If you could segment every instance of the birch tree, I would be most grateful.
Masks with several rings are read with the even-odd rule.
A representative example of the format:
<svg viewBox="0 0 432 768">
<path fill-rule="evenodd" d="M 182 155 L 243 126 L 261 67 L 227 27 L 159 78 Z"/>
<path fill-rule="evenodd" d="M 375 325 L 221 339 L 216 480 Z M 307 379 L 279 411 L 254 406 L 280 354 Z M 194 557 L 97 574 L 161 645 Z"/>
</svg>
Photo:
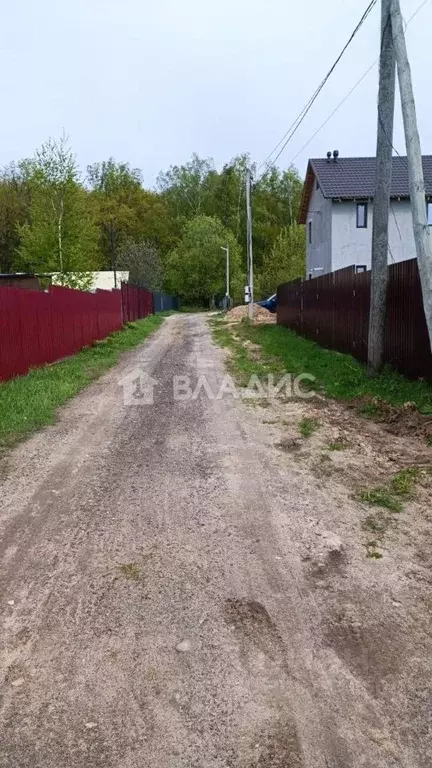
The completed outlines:
<svg viewBox="0 0 432 768">
<path fill-rule="evenodd" d="M 18 260 L 21 266 L 36 272 L 55 273 L 60 284 L 86 288 L 91 282 L 91 278 L 87 273 L 97 268 L 98 259 L 97 230 L 87 204 L 87 194 L 80 182 L 79 173 L 75 158 L 64 135 L 59 141 L 50 138 L 36 153 L 34 158 L 21 162 L 21 169 L 30 191 L 29 221 L 19 228 L 20 244 L 18 251 Z"/>
</svg>

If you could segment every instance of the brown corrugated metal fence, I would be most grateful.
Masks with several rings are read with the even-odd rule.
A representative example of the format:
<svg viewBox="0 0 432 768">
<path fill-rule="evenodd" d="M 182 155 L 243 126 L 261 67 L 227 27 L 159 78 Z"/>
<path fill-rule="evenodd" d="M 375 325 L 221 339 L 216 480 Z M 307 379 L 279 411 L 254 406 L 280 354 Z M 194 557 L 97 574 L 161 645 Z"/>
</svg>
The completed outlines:
<svg viewBox="0 0 432 768">
<path fill-rule="evenodd" d="M 298 280 L 280 285 L 277 294 L 277 319 L 279 324 L 289 328 L 326 347 L 351 354 L 363 362 L 367 361 L 367 350 L 371 273 L 367 272 L 356 274 L 354 266 L 307 281 Z M 410 378 L 426 378 L 432 381 L 432 359 L 423 307 L 417 261 L 414 259 L 389 266 L 389 278 L 385 335 L 385 361 Z"/>
</svg>

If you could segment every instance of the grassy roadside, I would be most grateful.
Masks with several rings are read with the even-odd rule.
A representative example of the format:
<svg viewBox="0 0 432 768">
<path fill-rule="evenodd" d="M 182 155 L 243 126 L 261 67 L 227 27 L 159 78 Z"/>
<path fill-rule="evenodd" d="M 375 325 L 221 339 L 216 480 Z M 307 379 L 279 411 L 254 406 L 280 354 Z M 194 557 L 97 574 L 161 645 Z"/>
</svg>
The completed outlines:
<svg viewBox="0 0 432 768">
<path fill-rule="evenodd" d="M 0 454 L 39 428 L 54 422 L 56 409 L 105 372 L 116 363 L 121 353 L 136 346 L 160 326 L 165 318 L 160 315 L 154 315 L 133 323 L 128 324 L 125 328 L 90 347 L 84 349 L 75 355 L 60 362 L 31 370 L 28 374 L 0 384 Z"/>
<path fill-rule="evenodd" d="M 432 385 L 421 381 L 413 382 L 389 369 L 373 379 L 368 377 L 365 366 L 350 356 L 327 350 L 281 327 L 273 325 L 250 325 L 247 320 L 233 325 L 217 318 L 209 320 L 215 342 L 228 350 L 226 365 L 237 384 L 246 388 L 252 375 L 259 377 L 265 386 L 267 374 L 272 373 L 275 381 L 286 372 L 295 377 L 304 372 L 315 377 L 312 389 L 327 397 L 347 404 L 349 408 L 331 405 L 323 397 L 295 403 L 284 409 L 283 405 L 260 416 L 262 423 L 278 425 L 276 448 L 284 453 L 321 488 L 326 488 L 330 498 L 338 487 L 336 498 L 359 504 L 358 515 L 361 528 L 361 542 L 369 559 L 381 560 L 394 541 L 388 534 L 396 530 L 399 516 L 405 512 L 419 513 L 428 510 L 432 479 L 431 460 L 423 439 L 432 446 Z M 365 417 L 386 425 L 377 431 L 361 421 Z M 282 393 L 281 403 L 286 402 Z"/>
<path fill-rule="evenodd" d="M 234 353 L 228 364 L 230 371 L 238 376 L 241 382 L 248 376 L 255 374 L 262 376 L 270 372 L 277 373 L 286 372 L 296 376 L 304 372 L 313 375 L 316 380 L 314 387 L 329 397 L 346 401 L 360 399 L 381 401 L 391 406 L 399 408 L 408 402 L 414 404 L 422 414 L 432 414 L 432 386 L 425 381 L 411 381 L 392 370 L 386 370 L 381 375 L 371 378 L 367 374 L 365 366 L 349 355 L 343 354 L 323 348 L 285 328 L 274 325 L 251 326 L 247 321 L 231 326 L 220 320 L 214 320 L 212 326 L 214 339 L 219 345 L 230 348 Z M 244 342 L 260 345 L 262 354 L 256 361 L 244 345 Z M 374 415 L 366 412 L 369 408 L 372 412 L 375 407 L 373 403 L 369 406 L 365 405 L 365 415 Z"/>
</svg>

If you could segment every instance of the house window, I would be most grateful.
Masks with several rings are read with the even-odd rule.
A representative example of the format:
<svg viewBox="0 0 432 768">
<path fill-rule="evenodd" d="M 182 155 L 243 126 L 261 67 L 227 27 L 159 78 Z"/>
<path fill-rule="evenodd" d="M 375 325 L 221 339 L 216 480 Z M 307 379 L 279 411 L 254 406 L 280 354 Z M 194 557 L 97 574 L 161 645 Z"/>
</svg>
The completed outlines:
<svg viewBox="0 0 432 768">
<path fill-rule="evenodd" d="M 357 228 L 367 228 L 367 203 L 357 203 L 357 213 L 356 224 Z"/>
<path fill-rule="evenodd" d="M 427 201 L 427 222 L 429 226 L 432 226 L 432 202 Z"/>
<path fill-rule="evenodd" d="M 366 272 L 367 270 L 367 269 L 366 265 L 356 265 L 356 266 L 355 270 L 357 274 L 360 273 Z"/>
<path fill-rule="evenodd" d="M 310 245 L 312 242 L 312 221 L 309 221 L 308 226 L 308 241 Z"/>
</svg>

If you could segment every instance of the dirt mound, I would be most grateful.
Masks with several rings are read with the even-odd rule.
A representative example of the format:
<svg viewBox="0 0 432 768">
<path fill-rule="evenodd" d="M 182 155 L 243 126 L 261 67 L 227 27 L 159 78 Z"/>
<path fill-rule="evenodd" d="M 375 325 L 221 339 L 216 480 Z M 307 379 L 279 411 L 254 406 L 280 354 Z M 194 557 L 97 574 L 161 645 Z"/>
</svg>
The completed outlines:
<svg viewBox="0 0 432 768">
<path fill-rule="evenodd" d="M 253 308 L 253 324 L 272 324 L 276 323 L 276 314 L 274 314 L 254 303 Z M 248 305 L 241 305 L 230 310 L 227 314 L 227 321 L 230 323 L 236 323 L 248 317 Z"/>
<path fill-rule="evenodd" d="M 395 407 L 390 405 L 384 401 L 377 398 L 367 397 L 357 398 L 346 405 L 347 409 L 354 409 L 362 415 L 366 415 L 367 419 L 381 425 L 388 432 L 398 435 L 410 435 L 422 438 L 430 438 L 432 435 L 432 414 L 423 414 L 418 411 L 414 403 L 407 402 L 401 407 Z"/>
</svg>

